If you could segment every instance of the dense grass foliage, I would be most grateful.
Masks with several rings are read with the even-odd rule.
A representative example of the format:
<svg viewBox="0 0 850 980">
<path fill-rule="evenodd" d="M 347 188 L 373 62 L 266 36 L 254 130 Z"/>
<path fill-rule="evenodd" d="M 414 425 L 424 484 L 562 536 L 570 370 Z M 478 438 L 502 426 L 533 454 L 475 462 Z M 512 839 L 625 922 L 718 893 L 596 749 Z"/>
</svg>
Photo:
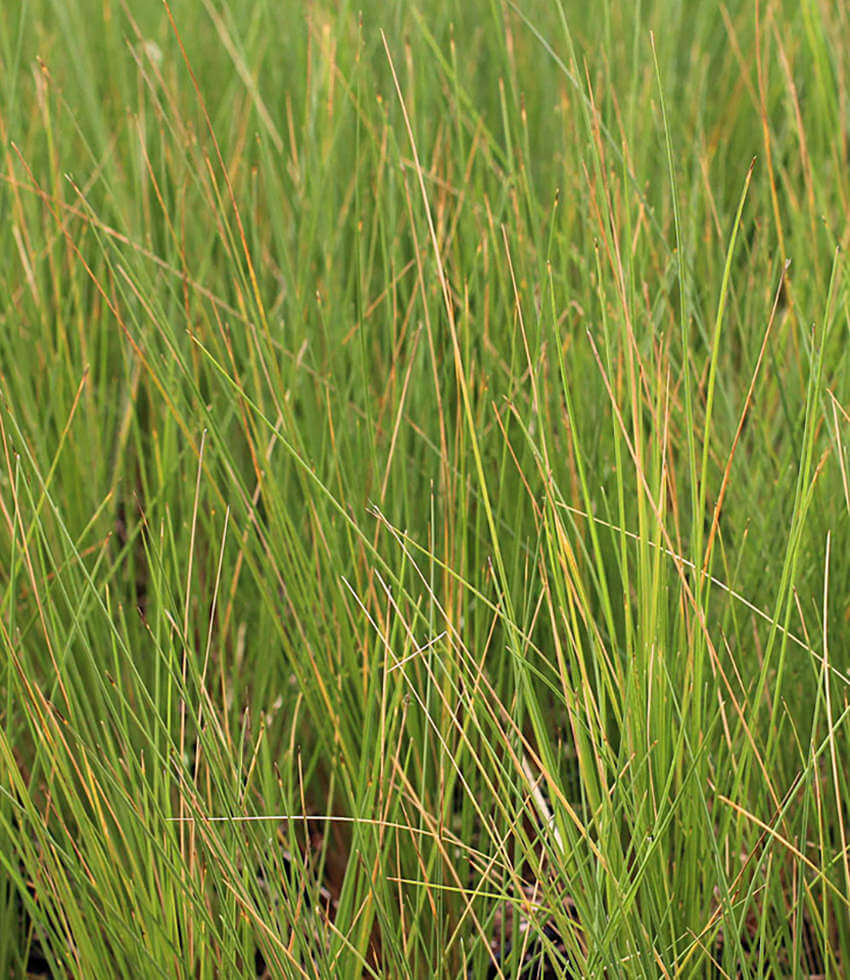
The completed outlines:
<svg viewBox="0 0 850 980">
<path fill-rule="evenodd" d="M 826 0 L 577 2 L 285 3 L 255 0 L 21 0 L 0 6 L 0 976 L 81 977 L 385 977 L 842 977 L 850 971 L 850 726 L 850 458 L 847 238 L 850 201 L 850 14 Z"/>
</svg>

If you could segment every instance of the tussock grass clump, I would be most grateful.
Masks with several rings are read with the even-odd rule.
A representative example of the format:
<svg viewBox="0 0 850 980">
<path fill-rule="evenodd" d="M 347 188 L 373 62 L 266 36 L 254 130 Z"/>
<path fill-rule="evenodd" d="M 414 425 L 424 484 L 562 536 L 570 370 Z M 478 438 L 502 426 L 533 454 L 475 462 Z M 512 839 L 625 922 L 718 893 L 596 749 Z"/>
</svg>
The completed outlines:
<svg viewBox="0 0 850 980">
<path fill-rule="evenodd" d="M 850 969 L 848 816 L 850 547 L 847 224 L 849 23 L 842 7 L 818 1 L 726 4 L 297 4 L 29 0 L 0 8 L 0 974 L 96 977 L 841 977 Z"/>
</svg>

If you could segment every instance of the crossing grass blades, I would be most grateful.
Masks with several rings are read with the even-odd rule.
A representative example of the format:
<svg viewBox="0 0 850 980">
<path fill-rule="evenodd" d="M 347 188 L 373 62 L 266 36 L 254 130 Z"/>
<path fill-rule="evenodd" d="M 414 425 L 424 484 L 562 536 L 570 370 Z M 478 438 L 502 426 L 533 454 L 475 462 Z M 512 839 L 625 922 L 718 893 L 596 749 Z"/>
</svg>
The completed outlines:
<svg viewBox="0 0 850 980">
<path fill-rule="evenodd" d="M 449 3 L 31 0 L 0 7 L 0 977 L 99 978 L 535 978 L 816 978 L 850 974 L 848 660 L 850 644 L 850 367 L 848 277 L 850 19 L 843 3 L 730 0 L 723 4 L 481 0 Z"/>
</svg>

